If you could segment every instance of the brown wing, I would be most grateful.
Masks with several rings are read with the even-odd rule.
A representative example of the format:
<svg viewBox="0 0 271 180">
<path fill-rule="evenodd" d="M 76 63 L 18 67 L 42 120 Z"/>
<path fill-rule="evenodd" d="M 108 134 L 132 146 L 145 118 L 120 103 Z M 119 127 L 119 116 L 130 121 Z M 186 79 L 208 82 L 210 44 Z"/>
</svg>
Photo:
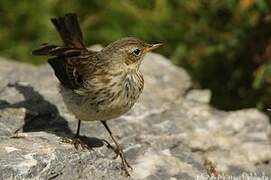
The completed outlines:
<svg viewBox="0 0 271 180">
<path fill-rule="evenodd" d="M 78 21 L 77 15 L 73 13 L 69 13 L 64 16 L 51 19 L 51 20 L 59 34 L 65 46 L 60 46 L 54 45 L 44 44 L 38 49 L 32 52 L 34 56 L 35 55 L 46 55 L 53 56 L 48 61 L 51 66 L 54 70 L 55 74 L 63 86 L 74 90 L 83 87 L 87 75 L 91 74 L 91 71 L 93 71 L 93 65 L 95 56 L 97 52 L 87 50 L 83 43 L 83 37 Z"/>
<path fill-rule="evenodd" d="M 82 51 L 80 55 L 75 56 L 66 58 L 66 72 L 73 89 L 76 89 L 83 88 L 86 83 L 87 79 L 92 75 L 95 70 L 96 55 L 98 53 L 93 51 L 89 51 L 85 50 L 87 51 Z M 49 62 L 50 64 L 50 59 Z"/>
<path fill-rule="evenodd" d="M 73 90 L 78 89 L 84 87 L 84 83 L 86 82 L 86 78 L 90 76 L 90 74 L 94 71 L 95 59 L 96 51 L 90 51 L 86 49 L 77 49 L 65 47 L 44 44 L 41 48 L 34 51 L 33 52 L 34 55 L 49 55 L 54 56 L 48 60 L 50 65 L 54 70 L 56 76 L 63 86 Z"/>
</svg>

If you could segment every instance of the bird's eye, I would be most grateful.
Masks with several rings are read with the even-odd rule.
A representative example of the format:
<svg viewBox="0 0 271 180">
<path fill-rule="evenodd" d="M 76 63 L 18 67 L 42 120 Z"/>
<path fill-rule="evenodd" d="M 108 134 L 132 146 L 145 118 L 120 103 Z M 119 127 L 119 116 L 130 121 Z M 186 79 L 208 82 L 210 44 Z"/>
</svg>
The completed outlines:
<svg viewBox="0 0 271 180">
<path fill-rule="evenodd" d="M 136 49 L 132 52 L 137 56 L 140 54 L 140 50 L 138 49 Z"/>
</svg>

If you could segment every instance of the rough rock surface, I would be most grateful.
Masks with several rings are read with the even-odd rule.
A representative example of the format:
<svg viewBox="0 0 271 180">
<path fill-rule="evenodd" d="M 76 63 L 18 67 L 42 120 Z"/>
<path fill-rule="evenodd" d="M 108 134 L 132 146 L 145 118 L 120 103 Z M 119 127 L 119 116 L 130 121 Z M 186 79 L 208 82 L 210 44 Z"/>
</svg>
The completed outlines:
<svg viewBox="0 0 271 180">
<path fill-rule="evenodd" d="M 110 121 L 109 125 L 123 147 L 126 155 L 133 167 L 132 179 L 162 180 L 169 179 L 194 179 L 200 176 L 207 176 L 208 173 L 237 176 L 243 173 L 255 172 L 261 175 L 271 176 L 271 164 L 270 125 L 267 116 L 254 109 L 249 109 L 226 112 L 212 108 L 209 104 L 210 94 L 209 90 L 190 90 L 191 84 L 190 78 L 185 71 L 172 65 L 162 56 L 155 54 L 148 54 L 145 59 L 142 69 L 145 75 L 145 85 L 144 92 L 139 101 L 131 111 L 116 120 Z M 87 137 L 89 145 L 93 147 L 93 151 L 83 150 L 76 150 L 72 145 L 60 143 L 59 138 L 65 136 L 71 137 L 75 133 L 76 127 L 75 117 L 68 113 L 58 92 L 57 81 L 48 65 L 38 67 L 12 62 L 0 58 L 0 179 L 115 179 L 128 179 L 121 170 L 120 159 L 113 159 L 114 153 L 103 143 L 102 138 L 111 141 L 107 133 L 99 122 L 82 123 L 81 134 Z M 23 132 L 19 134 L 22 138 L 10 138 L 18 127 L 23 127 Z"/>
</svg>

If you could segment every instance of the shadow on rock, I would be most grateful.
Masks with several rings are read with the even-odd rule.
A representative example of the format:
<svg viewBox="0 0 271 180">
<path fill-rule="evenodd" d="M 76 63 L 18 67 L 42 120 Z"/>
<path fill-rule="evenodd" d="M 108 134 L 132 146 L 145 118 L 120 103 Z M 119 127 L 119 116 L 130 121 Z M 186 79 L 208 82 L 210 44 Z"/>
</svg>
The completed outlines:
<svg viewBox="0 0 271 180">
<path fill-rule="evenodd" d="M 3 100 L 0 100 L 0 109 L 13 108 L 25 108 L 26 110 L 24 119 L 24 123 L 22 127 L 16 127 L 19 129 L 15 131 L 16 134 L 16 131 L 29 132 L 46 131 L 46 132 L 55 134 L 61 137 L 73 137 L 74 135 L 70 128 L 69 128 L 67 120 L 61 116 L 58 109 L 55 105 L 48 101 L 38 92 L 34 90 L 34 88 L 28 85 L 23 85 L 19 83 L 13 84 L 8 84 L 8 87 L 15 88 L 18 92 L 24 96 L 24 100 L 13 104 Z M 104 145 L 104 140 L 93 137 L 84 137 L 82 140 L 91 147 L 100 147 Z"/>
</svg>

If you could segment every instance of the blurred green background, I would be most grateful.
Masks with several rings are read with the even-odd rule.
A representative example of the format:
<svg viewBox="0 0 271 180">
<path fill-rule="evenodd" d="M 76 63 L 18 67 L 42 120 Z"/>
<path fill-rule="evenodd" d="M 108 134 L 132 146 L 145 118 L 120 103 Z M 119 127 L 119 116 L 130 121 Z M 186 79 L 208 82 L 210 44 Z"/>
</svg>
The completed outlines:
<svg viewBox="0 0 271 180">
<path fill-rule="evenodd" d="M 24 62 L 35 64 L 45 63 L 46 59 L 31 56 L 31 51 L 44 42 L 61 43 L 49 19 L 54 16 L 62 15 L 68 12 L 75 12 L 79 15 L 86 42 L 89 45 L 98 43 L 104 45 L 124 36 L 136 36 L 148 42 L 162 42 L 166 45 L 158 51 L 170 59 L 175 64 L 187 69 L 193 79 L 195 88 L 208 88 L 212 90 L 212 104 L 221 109 L 229 110 L 250 107 L 256 107 L 263 110 L 271 106 L 271 6 L 270 0 L 150 0 L 76 0 L 54 0 L 32 1 L 22 0 L 18 1 L 0 0 L 0 55 Z"/>
</svg>

